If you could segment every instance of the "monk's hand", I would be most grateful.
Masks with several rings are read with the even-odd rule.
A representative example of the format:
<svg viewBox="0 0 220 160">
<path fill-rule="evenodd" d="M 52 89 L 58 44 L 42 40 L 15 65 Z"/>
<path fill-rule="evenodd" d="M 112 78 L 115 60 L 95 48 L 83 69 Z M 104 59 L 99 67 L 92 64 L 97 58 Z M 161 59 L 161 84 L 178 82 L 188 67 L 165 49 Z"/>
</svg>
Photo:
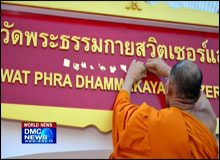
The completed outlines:
<svg viewBox="0 0 220 160">
<path fill-rule="evenodd" d="M 141 79 L 146 75 L 146 68 L 143 62 L 137 61 L 136 63 L 136 60 L 133 60 L 130 65 L 126 76 L 126 79 L 129 79 L 133 81 L 133 83 L 136 82 Z"/>
<path fill-rule="evenodd" d="M 151 72 L 159 76 L 168 77 L 170 73 L 171 69 L 171 67 L 166 64 L 163 60 L 159 58 L 154 58 L 156 59 L 148 59 L 146 63 L 146 65 L 147 71 Z"/>
<path fill-rule="evenodd" d="M 136 60 L 133 60 L 130 65 L 128 71 L 123 85 L 121 89 L 121 90 L 125 90 L 130 94 L 131 89 L 133 85 L 133 83 L 134 83 L 146 76 L 146 68 L 143 62 L 136 62 Z"/>
</svg>

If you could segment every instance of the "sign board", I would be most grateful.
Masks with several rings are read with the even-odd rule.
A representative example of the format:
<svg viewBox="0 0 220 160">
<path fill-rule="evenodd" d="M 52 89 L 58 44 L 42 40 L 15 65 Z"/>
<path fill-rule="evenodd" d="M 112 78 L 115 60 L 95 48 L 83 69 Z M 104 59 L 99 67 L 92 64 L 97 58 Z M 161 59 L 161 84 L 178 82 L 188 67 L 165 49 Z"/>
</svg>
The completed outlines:
<svg viewBox="0 0 220 160">
<path fill-rule="evenodd" d="M 211 33 L 150 26 L 144 25 L 139 25 L 84 19 L 73 17 L 62 17 L 54 15 L 49 15 L 3 10 L 1 12 L 1 90 L 2 118 L 26 121 L 50 121 L 62 125 L 80 127 L 85 127 L 89 125 L 94 125 L 101 131 L 106 132 L 111 130 L 112 114 L 112 109 L 116 96 L 122 85 L 127 71 L 130 64 L 133 59 L 144 62 L 149 58 L 161 57 L 165 62 L 171 66 L 181 60 L 187 59 L 192 61 L 197 64 L 203 73 L 203 82 L 202 89 L 212 105 L 217 117 L 219 117 L 219 33 Z M 140 105 L 145 101 L 150 105 L 158 109 L 164 108 L 165 104 L 164 97 L 165 91 L 164 87 L 166 79 L 147 72 L 147 77 L 134 84 L 131 96 L 131 103 Z"/>
</svg>

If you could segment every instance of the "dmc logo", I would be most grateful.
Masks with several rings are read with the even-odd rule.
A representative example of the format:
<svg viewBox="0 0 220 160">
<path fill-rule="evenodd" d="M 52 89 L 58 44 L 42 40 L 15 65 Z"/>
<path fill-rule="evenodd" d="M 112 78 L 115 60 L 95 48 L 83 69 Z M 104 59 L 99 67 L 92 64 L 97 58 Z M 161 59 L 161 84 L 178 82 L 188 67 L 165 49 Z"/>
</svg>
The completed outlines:
<svg viewBox="0 0 220 160">
<path fill-rule="evenodd" d="M 40 128 L 38 129 L 34 128 L 26 129 L 28 128 L 24 129 L 24 140 L 29 140 L 36 141 L 43 140 L 47 140 L 47 133 L 46 135 L 44 130 L 46 129 L 43 129 L 44 133 L 43 135 L 42 132 Z"/>
<path fill-rule="evenodd" d="M 38 124 L 33 122 L 33 123 L 25 123 L 25 121 L 22 125 L 22 143 L 56 143 L 56 123 L 38 123 Z M 34 126 L 32 127 L 26 127 L 28 126 Z M 37 127 L 38 126 L 40 127 Z"/>
<path fill-rule="evenodd" d="M 33 128 L 35 129 L 30 128 L 32 129 L 27 129 L 23 130 L 25 131 L 25 134 L 41 134 L 41 129 L 37 129 Z"/>
</svg>

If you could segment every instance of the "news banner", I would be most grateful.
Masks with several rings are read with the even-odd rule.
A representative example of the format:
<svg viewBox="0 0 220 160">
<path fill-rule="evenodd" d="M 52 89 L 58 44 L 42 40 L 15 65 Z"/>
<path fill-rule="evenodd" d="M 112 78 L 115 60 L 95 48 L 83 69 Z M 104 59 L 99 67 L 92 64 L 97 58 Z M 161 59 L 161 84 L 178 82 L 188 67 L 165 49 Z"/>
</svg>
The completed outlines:
<svg viewBox="0 0 220 160">
<path fill-rule="evenodd" d="M 33 143 L 50 144 L 55 144 L 56 142 L 56 123 L 52 122 L 22 122 L 22 143 L 24 144 Z"/>
</svg>

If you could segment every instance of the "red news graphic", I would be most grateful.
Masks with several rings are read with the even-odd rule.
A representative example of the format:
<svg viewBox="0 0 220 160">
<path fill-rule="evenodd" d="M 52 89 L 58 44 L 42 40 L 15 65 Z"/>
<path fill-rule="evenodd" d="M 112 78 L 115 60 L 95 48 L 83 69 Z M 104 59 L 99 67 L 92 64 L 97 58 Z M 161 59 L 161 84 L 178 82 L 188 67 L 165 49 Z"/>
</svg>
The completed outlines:
<svg viewBox="0 0 220 160">
<path fill-rule="evenodd" d="M 22 122 L 22 128 L 56 128 L 56 123 L 54 122 Z"/>
</svg>

